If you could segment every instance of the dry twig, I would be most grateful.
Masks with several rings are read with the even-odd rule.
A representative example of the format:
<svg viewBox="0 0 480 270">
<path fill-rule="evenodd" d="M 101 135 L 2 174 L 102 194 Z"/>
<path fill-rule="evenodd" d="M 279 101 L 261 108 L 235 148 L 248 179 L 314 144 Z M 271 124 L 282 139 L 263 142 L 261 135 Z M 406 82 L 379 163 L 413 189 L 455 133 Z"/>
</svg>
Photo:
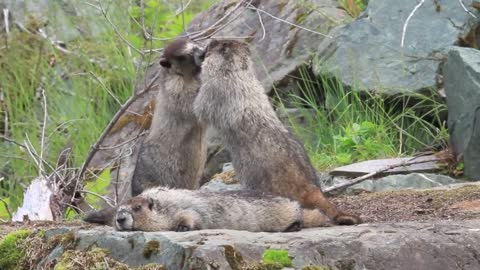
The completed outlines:
<svg viewBox="0 0 480 270">
<path fill-rule="evenodd" d="M 379 170 L 367 174 L 362 176 L 357 177 L 349 181 L 349 182 L 336 185 L 330 187 L 325 189 L 324 190 L 325 193 L 329 193 L 338 192 L 346 188 L 356 184 L 362 182 L 379 174 L 395 168 L 400 167 L 429 162 L 436 161 L 436 162 L 444 160 L 441 158 L 435 158 L 427 160 L 416 161 L 412 161 L 417 157 L 414 157 L 409 161 L 391 165 Z"/>
<path fill-rule="evenodd" d="M 408 16 L 403 26 L 402 34 L 401 39 L 401 46 L 403 49 L 404 45 L 404 42 L 407 28 L 410 20 L 418 9 L 424 4 L 425 0 L 421 0 L 414 8 Z"/>
</svg>

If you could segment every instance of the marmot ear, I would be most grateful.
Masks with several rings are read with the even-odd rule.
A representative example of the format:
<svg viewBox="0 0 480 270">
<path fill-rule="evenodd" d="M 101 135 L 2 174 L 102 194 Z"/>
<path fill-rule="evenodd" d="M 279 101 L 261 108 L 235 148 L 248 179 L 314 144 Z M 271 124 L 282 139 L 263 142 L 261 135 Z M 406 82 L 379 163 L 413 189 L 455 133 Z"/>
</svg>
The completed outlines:
<svg viewBox="0 0 480 270">
<path fill-rule="evenodd" d="M 151 211 L 153 208 L 154 204 L 154 200 L 152 198 L 148 198 L 147 203 L 148 201 L 148 207 Z"/>
<path fill-rule="evenodd" d="M 165 68 L 169 68 L 171 67 L 171 63 L 166 59 L 162 57 L 160 60 L 160 62 L 159 62 L 161 66 Z"/>
</svg>

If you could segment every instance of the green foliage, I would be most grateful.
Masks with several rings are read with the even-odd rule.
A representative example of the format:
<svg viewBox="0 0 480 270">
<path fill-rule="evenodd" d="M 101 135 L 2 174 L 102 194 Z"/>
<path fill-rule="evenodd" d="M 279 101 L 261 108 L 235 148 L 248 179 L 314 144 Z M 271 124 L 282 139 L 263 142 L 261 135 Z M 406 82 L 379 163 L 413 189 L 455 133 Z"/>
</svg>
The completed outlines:
<svg viewBox="0 0 480 270">
<path fill-rule="evenodd" d="M 139 6 L 140 1 L 132 1 L 128 9 L 127 2 L 104 0 L 100 1 L 110 22 L 101 17 L 94 24 L 103 25 L 106 30 L 92 38 L 88 33 L 73 40 L 67 41 L 68 54 L 61 52 L 48 41 L 33 33 L 46 23 L 32 16 L 25 26 L 31 33 L 14 30 L 7 36 L 0 35 L 1 44 L 0 49 L 0 96 L 4 96 L 4 101 L 0 99 L 0 133 L 22 144 L 31 143 L 34 152 L 40 153 L 44 113 L 42 90 L 43 88 L 47 102 L 47 116 L 43 157 L 50 166 L 45 166 L 45 174 L 51 174 L 60 153 L 67 147 L 72 147 L 72 153 L 67 165 L 71 168 L 77 168 L 81 166 L 90 147 L 96 140 L 120 106 L 133 92 L 136 79 L 141 78 L 143 72 L 156 55 L 147 53 L 144 57 L 138 56 L 121 38 L 125 37 L 139 49 L 161 48 L 165 41 L 146 42 L 143 36 L 142 23 L 153 36 L 172 38 L 180 34 L 194 15 L 211 4 L 213 0 L 192 1 L 183 14 L 175 14 L 180 8 L 181 1 L 145 1 L 145 19 L 141 20 L 142 11 Z M 14 144 L 0 141 L 0 180 L 0 198 L 5 198 L 12 212 L 22 203 L 23 190 L 38 174 L 38 167 L 26 150 Z M 110 180 L 109 171 L 93 183 L 87 184 L 87 189 L 102 195 Z M 7 217 L 4 206 L 0 202 L 0 218 Z M 87 201 L 97 203 L 95 196 L 89 194 Z M 69 18 L 72 26 L 81 18 Z M 74 211 L 68 211 L 68 217 L 75 217 Z M 4 123 L 5 115 L 8 115 L 8 123 Z M 118 34 L 110 23 L 115 24 Z M 3 130 L 8 126 L 8 131 Z"/>
<path fill-rule="evenodd" d="M 299 85 L 300 93 L 290 97 L 293 106 L 300 109 L 305 120 L 301 125 L 290 117 L 290 122 L 295 133 L 302 139 L 314 165 L 319 169 L 329 169 L 336 166 L 369 159 L 394 157 L 413 154 L 423 149 L 446 145 L 449 136 L 443 116 L 446 112 L 446 105 L 437 100 L 436 94 L 405 94 L 390 98 L 378 94 L 345 89 L 340 82 L 331 77 L 312 78 L 302 69 Z"/>
<path fill-rule="evenodd" d="M 32 234 L 30 230 L 21 229 L 10 233 L 3 238 L 0 242 L 0 269 L 16 269 L 16 266 L 18 266 L 24 257 L 26 252 L 20 248 L 18 248 L 17 244 Z"/>
<path fill-rule="evenodd" d="M 284 267 L 288 267 L 292 266 L 292 261 L 290 257 L 288 255 L 288 250 L 284 250 L 266 249 L 262 257 L 263 262 L 267 264 L 279 264 L 283 266 Z"/>
</svg>

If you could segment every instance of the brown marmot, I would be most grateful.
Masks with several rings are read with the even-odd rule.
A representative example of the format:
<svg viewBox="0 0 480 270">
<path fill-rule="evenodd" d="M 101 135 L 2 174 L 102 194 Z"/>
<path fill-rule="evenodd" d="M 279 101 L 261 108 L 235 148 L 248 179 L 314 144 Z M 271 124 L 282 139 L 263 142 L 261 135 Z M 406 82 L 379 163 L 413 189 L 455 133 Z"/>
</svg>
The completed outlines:
<svg viewBox="0 0 480 270">
<path fill-rule="evenodd" d="M 157 186 L 167 186 L 173 188 L 198 189 L 200 179 L 206 160 L 206 150 L 205 129 L 197 120 L 193 112 L 193 102 L 200 86 L 199 74 L 202 57 L 204 56 L 204 50 L 193 42 L 185 38 L 179 38 L 166 47 L 160 60 L 159 92 L 156 101 L 155 109 L 149 133 L 141 147 L 132 179 L 132 196 L 136 196 L 146 189 Z"/>
<path fill-rule="evenodd" d="M 117 230 L 164 231 L 185 231 L 207 229 L 221 229 L 244 230 L 255 232 L 282 232 L 297 231 L 304 227 L 315 227 L 328 225 L 328 219 L 320 210 L 303 210 L 298 202 L 286 198 L 247 191 L 233 191 L 221 193 L 201 190 L 183 190 L 158 187 L 146 191 L 138 196 L 134 197 L 118 208 L 115 218 L 115 226 Z"/>
<path fill-rule="evenodd" d="M 217 129 L 232 157 L 233 166 L 242 185 L 249 189 L 267 191 L 299 201 L 303 207 L 321 209 L 335 224 L 348 225 L 361 223 L 361 219 L 356 216 L 342 213 L 330 202 L 326 198 L 316 183 L 317 178 L 316 173 L 303 146 L 287 129 L 278 118 L 261 84 L 256 76 L 250 56 L 250 51 L 247 44 L 239 41 L 214 40 L 208 45 L 200 76 L 202 85 L 194 102 L 194 112 L 202 122 L 211 125 Z"/>
</svg>

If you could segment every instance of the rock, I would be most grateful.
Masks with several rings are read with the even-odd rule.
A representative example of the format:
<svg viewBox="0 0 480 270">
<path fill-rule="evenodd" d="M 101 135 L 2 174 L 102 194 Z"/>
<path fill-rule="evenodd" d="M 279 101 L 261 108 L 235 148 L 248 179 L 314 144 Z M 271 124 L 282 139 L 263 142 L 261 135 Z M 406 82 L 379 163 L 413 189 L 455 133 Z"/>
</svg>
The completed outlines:
<svg viewBox="0 0 480 270">
<path fill-rule="evenodd" d="M 436 162 L 437 158 L 433 155 L 429 156 L 409 157 L 373 160 L 364 161 L 336 168 L 330 172 L 331 175 L 336 176 L 356 177 L 382 170 L 394 165 L 412 162 L 418 162 L 420 163 L 396 167 L 376 175 L 378 176 L 392 174 L 408 173 L 413 172 L 431 172 L 439 170 L 440 166 Z"/>
<path fill-rule="evenodd" d="M 222 230 L 208 230 L 179 233 L 175 232 L 116 232 L 108 229 L 82 230 L 69 228 L 75 235 L 75 250 L 87 250 L 93 247 L 103 248 L 109 251 L 109 256 L 132 267 L 153 263 L 163 264 L 167 269 L 250 269 L 241 267 L 256 265 L 261 261 L 263 252 L 268 249 L 278 249 L 287 250 L 292 262 L 293 269 L 301 269 L 308 265 L 315 265 L 334 270 L 387 269 L 430 269 L 434 270 L 463 269 L 480 269 L 480 261 L 477 256 L 480 252 L 480 220 L 461 221 L 415 222 L 389 224 L 365 224 L 358 226 L 318 228 L 304 230 L 292 233 L 252 233 L 244 231 Z M 46 257 L 52 261 L 58 258 L 61 249 L 56 248 Z M 47 231 L 46 235 L 51 239 L 55 235 Z"/>
<path fill-rule="evenodd" d="M 213 36 L 216 37 L 249 37 L 245 39 L 250 43 L 254 61 L 257 65 L 256 74 L 268 92 L 275 85 L 287 85 L 292 79 L 286 76 L 295 72 L 299 67 L 312 58 L 311 52 L 316 50 L 321 41 L 325 39 L 326 36 L 297 28 L 283 22 L 276 18 L 279 18 L 326 35 L 334 27 L 345 21 L 348 17 L 345 11 L 338 8 L 336 1 L 328 0 L 318 0 L 292 1 L 286 0 L 276 1 L 256 0 L 253 4 L 264 12 L 257 12 L 253 10 L 243 10 L 232 15 L 232 18 L 238 15 L 236 19 Z M 188 27 L 188 32 L 203 30 L 212 25 L 219 19 L 232 10 L 238 1 L 228 1 L 224 0 L 196 16 Z M 263 34 L 262 23 L 266 30 Z"/>
<path fill-rule="evenodd" d="M 220 180 L 216 179 L 213 179 L 207 183 L 200 188 L 200 189 L 205 190 L 217 192 L 233 191 L 242 190 L 242 188 L 240 184 L 227 184 L 224 182 Z"/>
<path fill-rule="evenodd" d="M 448 60 L 444 69 L 445 89 L 447 97 L 448 115 L 448 125 L 449 129 L 451 145 L 458 158 L 463 156 L 464 166 L 464 172 L 466 176 L 473 179 L 480 180 L 480 54 L 478 50 L 469 48 L 452 47 L 448 55 Z"/>
<path fill-rule="evenodd" d="M 320 64 L 313 69 L 316 74 L 332 74 L 339 77 L 345 86 L 374 91 L 382 91 L 389 95 L 401 92 L 419 92 L 426 89 L 437 89 L 437 73 L 439 66 L 446 57 L 449 47 L 457 43 L 459 36 L 464 35 L 469 32 L 475 19 L 468 14 L 457 1 L 425 1 L 412 17 L 406 31 L 404 49 L 400 47 L 403 26 L 409 14 L 419 2 L 415 0 L 402 1 L 390 0 L 370 0 L 366 11 L 356 20 L 344 26 L 340 26 L 329 33 L 335 38 L 324 40 L 317 50 L 320 57 Z M 475 10 L 469 7 L 474 13 L 478 14 Z"/>
<path fill-rule="evenodd" d="M 447 186 L 451 184 L 461 183 L 465 181 L 456 179 L 443 175 L 415 173 L 404 175 L 392 175 L 374 180 L 366 180 L 360 183 L 347 188 L 347 193 L 351 193 L 360 190 L 362 191 L 377 192 L 393 190 L 410 189 L 427 189 L 436 187 Z M 340 179 L 334 177 L 334 184 L 338 184 L 344 181 L 349 181 L 346 179 L 338 180 Z"/>
</svg>

